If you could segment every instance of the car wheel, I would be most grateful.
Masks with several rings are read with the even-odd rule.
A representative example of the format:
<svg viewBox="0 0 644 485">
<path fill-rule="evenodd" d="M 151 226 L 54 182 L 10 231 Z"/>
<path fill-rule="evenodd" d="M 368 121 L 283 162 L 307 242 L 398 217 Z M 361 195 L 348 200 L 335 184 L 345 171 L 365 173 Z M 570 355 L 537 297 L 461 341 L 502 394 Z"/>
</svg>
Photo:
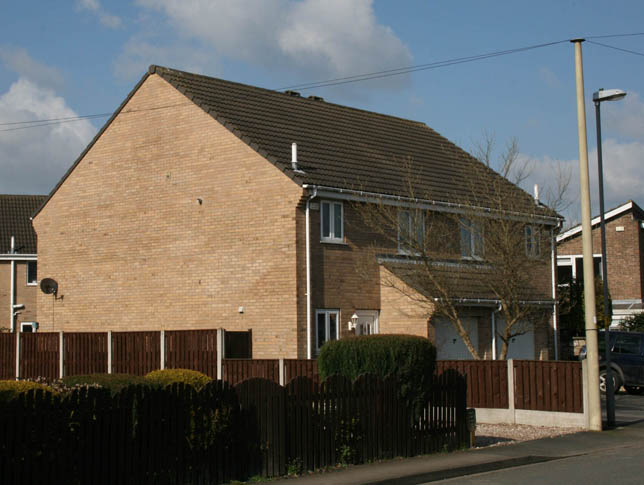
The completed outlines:
<svg viewBox="0 0 644 485">
<path fill-rule="evenodd" d="M 618 373 L 613 369 L 611 372 L 611 376 L 613 381 L 613 385 L 614 393 L 617 393 L 622 384 Z M 599 381 L 599 385 L 601 393 L 606 394 L 606 369 L 602 369 L 600 372 Z"/>
<path fill-rule="evenodd" d="M 628 394 L 635 395 L 641 395 L 644 391 L 644 387 L 636 386 L 624 386 Z"/>
</svg>

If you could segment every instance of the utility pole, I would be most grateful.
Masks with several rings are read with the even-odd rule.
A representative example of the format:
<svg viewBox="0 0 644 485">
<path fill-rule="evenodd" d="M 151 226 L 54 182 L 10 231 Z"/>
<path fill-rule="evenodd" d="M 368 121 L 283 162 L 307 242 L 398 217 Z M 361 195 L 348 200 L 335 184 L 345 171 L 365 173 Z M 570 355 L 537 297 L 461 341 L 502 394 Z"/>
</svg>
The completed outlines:
<svg viewBox="0 0 644 485">
<path fill-rule="evenodd" d="M 590 430 L 597 431 L 602 431 L 602 420 L 599 379 L 598 341 L 597 326 L 595 311 L 595 297 L 591 223 L 590 195 L 587 142 L 582 53 L 581 44 L 585 39 L 579 38 L 570 40 L 574 44 L 575 58 L 578 130 L 579 150 L 580 192 L 582 215 L 582 242 L 585 312 L 585 320 L 586 342 L 588 370 L 587 375 L 589 423 Z"/>
</svg>

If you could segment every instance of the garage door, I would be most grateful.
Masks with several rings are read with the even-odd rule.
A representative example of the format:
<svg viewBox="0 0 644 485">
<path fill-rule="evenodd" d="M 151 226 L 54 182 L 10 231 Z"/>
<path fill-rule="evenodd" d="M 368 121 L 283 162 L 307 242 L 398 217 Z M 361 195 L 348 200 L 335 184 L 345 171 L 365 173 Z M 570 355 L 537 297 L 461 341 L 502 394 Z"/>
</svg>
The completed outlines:
<svg viewBox="0 0 644 485">
<path fill-rule="evenodd" d="M 521 335 L 512 338 L 509 344 L 507 358 L 510 359 L 526 359 L 530 360 L 535 359 L 534 340 L 534 332 L 532 326 L 528 324 L 524 324 L 516 328 L 526 332 Z M 505 322 L 501 319 L 497 319 L 497 333 L 502 333 L 505 327 Z M 497 355 L 500 355 L 502 347 L 502 339 L 497 335 Z"/>
<path fill-rule="evenodd" d="M 433 319 L 435 331 L 437 351 L 437 360 L 468 360 L 473 358 L 462 339 L 458 334 L 451 321 L 443 318 Z M 463 318 L 462 321 L 475 348 L 478 349 L 478 319 L 474 317 L 470 318 Z"/>
</svg>

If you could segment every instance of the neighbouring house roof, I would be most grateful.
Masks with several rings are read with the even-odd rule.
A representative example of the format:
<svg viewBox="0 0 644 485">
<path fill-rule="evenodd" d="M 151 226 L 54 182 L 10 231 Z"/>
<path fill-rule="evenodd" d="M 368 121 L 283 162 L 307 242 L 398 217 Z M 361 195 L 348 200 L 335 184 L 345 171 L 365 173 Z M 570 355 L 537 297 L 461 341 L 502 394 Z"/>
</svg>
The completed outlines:
<svg viewBox="0 0 644 485">
<path fill-rule="evenodd" d="M 502 277 L 493 270 L 492 266 L 483 263 L 458 261 L 446 262 L 434 262 L 431 273 L 436 282 L 447 289 L 450 299 L 461 300 L 463 305 L 482 304 L 492 305 L 500 300 L 491 289 L 490 280 Z M 393 274 L 407 285 L 425 297 L 432 299 L 437 296 L 432 290 L 432 285 L 428 282 L 428 278 L 423 269 L 419 271 L 417 265 L 422 263 L 411 258 L 407 261 L 398 261 L 385 258 L 380 258 L 383 265 Z M 516 288 L 516 297 L 523 301 L 538 304 L 550 304 L 555 303 L 551 295 L 544 294 L 537 288 L 528 283 Z"/>
<path fill-rule="evenodd" d="M 640 220 L 644 220 L 644 212 L 636 203 L 631 200 L 615 208 L 609 210 L 604 213 L 604 218 L 606 222 L 615 218 L 621 216 L 630 211 L 632 211 L 636 219 Z M 583 225 L 579 224 L 558 235 L 556 239 L 558 243 L 565 241 L 581 233 Z M 598 215 L 591 219 L 591 224 L 593 228 L 600 224 L 600 216 Z"/>
<path fill-rule="evenodd" d="M 16 253 L 27 254 L 36 254 L 37 250 L 36 239 L 36 234 L 33 228 L 30 216 L 43 202 L 47 197 L 43 195 L 6 195 L 0 194 L 0 254 L 8 254 L 10 251 L 10 240 L 13 235 L 15 238 Z"/>
<path fill-rule="evenodd" d="M 488 168 L 482 163 L 423 123 L 325 102 L 321 98 L 307 97 L 280 92 L 152 65 L 147 73 L 116 112 L 114 118 L 149 75 L 156 73 L 300 185 L 312 185 L 377 194 L 414 198 L 449 204 L 458 204 L 548 218 L 559 218 L 556 214 L 538 203 L 527 193 Z M 299 168 L 302 172 L 293 170 L 291 163 L 291 143 L 297 143 Z M 52 192 L 52 195 L 83 156 L 85 151 Z M 101 135 L 102 129 L 92 143 Z"/>
</svg>

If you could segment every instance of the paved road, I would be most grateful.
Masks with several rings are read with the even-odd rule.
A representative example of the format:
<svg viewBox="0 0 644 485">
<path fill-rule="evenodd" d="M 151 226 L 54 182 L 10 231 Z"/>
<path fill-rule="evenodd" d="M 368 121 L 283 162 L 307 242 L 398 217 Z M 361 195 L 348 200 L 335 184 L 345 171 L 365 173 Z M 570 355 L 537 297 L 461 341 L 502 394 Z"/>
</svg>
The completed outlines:
<svg viewBox="0 0 644 485">
<path fill-rule="evenodd" d="M 493 484 L 506 485 L 522 483 L 522 485 L 563 484 L 569 485 L 603 483 L 607 484 L 616 483 L 623 485 L 644 483 L 644 443 L 619 448 L 596 452 L 581 456 L 550 460 L 540 463 L 473 475 L 454 478 L 449 480 L 435 481 L 430 483 L 439 484 L 450 484 L 454 483 L 486 485 Z"/>
<path fill-rule="evenodd" d="M 615 395 L 615 419 L 617 425 L 640 421 L 644 421 L 644 395 L 636 396 L 628 394 L 623 390 Z M 605 400 L 602 398 L 602 407 L 604 420 L 606 419 L 605 408 Z"/>
</svg>

